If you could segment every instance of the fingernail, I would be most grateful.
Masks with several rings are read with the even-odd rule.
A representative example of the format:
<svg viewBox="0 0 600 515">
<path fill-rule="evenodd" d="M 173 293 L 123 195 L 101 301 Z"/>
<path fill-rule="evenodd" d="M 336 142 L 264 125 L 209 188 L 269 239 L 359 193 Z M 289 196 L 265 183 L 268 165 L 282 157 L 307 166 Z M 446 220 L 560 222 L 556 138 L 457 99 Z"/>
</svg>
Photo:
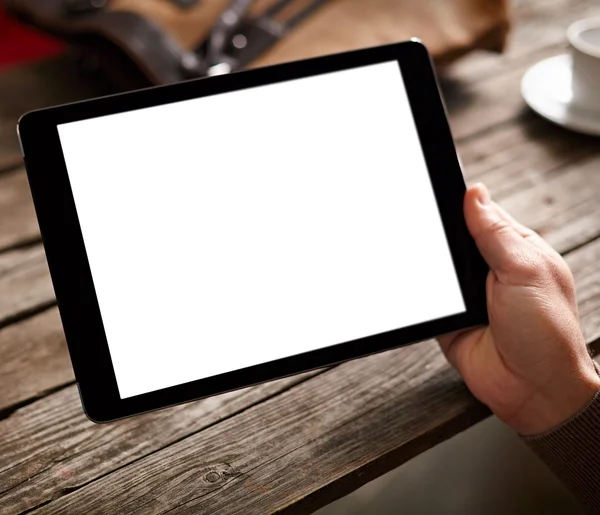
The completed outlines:
<svg viewBox="0 0 600 515">
<path fill-rule="evenodd" d="M 491 197 L 489 192 L 486 186 L 481 183 L 477 185 L 477 192 L 478 190 L 477 199 L 481 206 L 486 206 L 490 204 L 491 204 Z"/>
</svg>

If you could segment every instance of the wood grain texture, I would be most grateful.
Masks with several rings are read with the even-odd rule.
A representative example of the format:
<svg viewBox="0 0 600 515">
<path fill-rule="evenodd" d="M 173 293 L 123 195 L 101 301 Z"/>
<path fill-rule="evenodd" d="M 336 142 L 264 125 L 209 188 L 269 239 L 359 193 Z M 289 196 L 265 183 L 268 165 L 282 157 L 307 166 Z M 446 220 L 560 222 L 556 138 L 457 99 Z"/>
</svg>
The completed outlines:
<svg viewBox="0 0 600 515">
<path fill-rule="evenodd" d="M 4 476 L 0 465 L 0 500 L 11 514 L 42 504 L 91 482 L 90 486 L 48 505 L 48 513 L 88 512 L 101 498 L 103 511 L 121 506 L 119 513 L 164 512 L 189 496 L 223 489 L 223 493 L 199 507 L 195 498 L 188 509 L 202 513 L 226 513 L 232 496 L 229 483 L 239 476 L 245 478 L 239 489 L 244 513 L 267 513 L 281 504 L 252 504 L 266 491 L 276 491 L 268 502 L 293 492 L 307 497 L 294 510 L 323 505 L 383 473 L 480 419 L 487 414 L 466 392 L 431 341 L 352 362 L 326 372 L 324 379 L 314 378 L 300 388 L 308 388 L 308 394 L 291 389 L 282 405 L 275 398 L 269 408 L 254 407 L 254 415 L 239 414 L 231 423 L 186 439 L 199 430 L 190 420 L 201 421 L 203 410 L 211 411 L 209 400 L 103 426 L 91 425 L 82 414 L 74 386 L 19 410 L 0 424 L 0 435 L 8 435 L 5 444 L 0 436 L 0 456 L 6 456 L 6 462 L 20 464 Z M 580 304 L 582 328 L 589 342 L 600 340 L 600 238 L 566 256 L 575 276 Z M 15 446 L 12 435 L 20 435 L 28 441 L 28 446 Z M 124 469 L 96 482 L 91 481 L 120 467 Z M 251 439 L 262 430 L 266 442 Z M 182 440 L 156 455 L 150 452 Z M 113 507 L 106 492 L 119 496 Z M 305 477 L 298 475 L 298 463 L 303 463 Z M 262 468 L 258 484 L 253 470 Z M 148 479 L 156 475 L 162 489 Z M 212 504 L 217 497 L 228 501 L 224 504 Z M 151 454 L 138 464 L 123 466 Z M 323 416 L 331 425 L 320 426 Z M 315 388 L 319 394 L 307 384 L 319 381 Z M 295 488 L 300 476 L 302 489 Z M 58 442 L 48 436 L 51 429 Z M 215 482 L 205 479 L 211 472 Z M 319 456 L 318 471 L 313 468 Z M 138 494 L 142 497 L 128 504 Z M 269 483 L 276 476 L 277 484 Z"/>
<path fill-rule="evenodd" d="M 287 513 L 307 513 L 346 494 L 486 416 L 488 411 L 472 398 L 454 372 L 449 368 L 434 342 L 430 342 L 392 351 L 341 365 L 239 415 L 168 447 L 43 507 L 34 513 L 93 513 L 98 501 L 102 498 L 102 511 L 133 513 L 271 513 L 281 510 Z M 566 257 L 575 277 L 580 299 L 582 326 L 589 341 L 600 340 L 600 238 Z"/>
<path fill-rule="evenodd" d="M 38 398 L 58 387 L 74 381 L 73 373 L 61 323 L 57 308 L 51 308 L 41 313 L 4 328 L 0 332 L 0 379 L 0 413 L 33 398 Z"/>
<path fill-rule="evenodd" d="M 597 152 L 598 142 L 596 138 L 581 136 L 549 124 L 532 113 L 528 113 L 517 123 L 503 125 L 494 131 L 478 137 L 471 138 L 458 144 L 458 149 L 461 156 L 466 177 L 469 182 L 484 182 L 493 192 L 495 198 L 500 200 L 531 187 L 535 187 L 574 163 L 581 161 Z"/>
<path fill-rule="evenodd" d="M 89 421 L 82 411 L 76 386 L 70 386 L 19 410 L 0 422 L 0 513 L 4 515 L 22 512 L 61 496 L 99 477 L 221 421 L 320 373 L 315 371 L 175 407 L 104 425 L 98 425 Z M 112 513 L 97 505 L 92 512 Z"/>
<path fill-rule="evenodd" d="M 39 230 L 27 179 L 25 171 L 21 166 L 17 169 L 11 169 L 0 174 L 0 251 L 25 243 L 31 243 L 40 239 Z M 5 162 L 0 165 L 8 166 L 9 162 Z M 18 161 L 22 163 L 20 155 Z"/>
<path fill-rule="evenodd" d="M 463 428 L 487 414 L 466 391 L 458 377 L 449 371 L 434 342 L 427 343 L 344 364 L 215 426 L 208 428 L 41 508 L 40 513 L 60 513 L 94 512 L 101 497 L 104 513 L 159 513 L 174 509 L 199 513 L 270 513 L 304 497 L 308 486 L 314 482 L 324 485 L 335 479 L 331 474 L 333 468 L 353 469 L 365 466 L 363 459 L 371 452 L 382 460 L 387 451 L 397 453 L 403 443 L 416 442 L 415 435 L 422 435 L 422 451 L 434 442 L 436 428 L 464 417 Z M 211 471 L 216 480 L 209 481 Z"/>
<path fill-rule="evenodd" d="M 37 244 L 31 247 L 17 249 L 0 254 L 0 311 L 0 325 L 5 325 L 26 315 L 54 304 L 54 294 L 48 270 L 44 251 L 41 244 Z"/>
<path fill-rule="evenodd" d="M 591 157 L 558 169 L 551 175 L 528 189 L 520 191 L 501 200 L 501 204 L 520 221 L 534 229 L 561 253 L 579 246 L 597 237 L 600 233 L 600 154 L 597 153 Z"/>
</svg>

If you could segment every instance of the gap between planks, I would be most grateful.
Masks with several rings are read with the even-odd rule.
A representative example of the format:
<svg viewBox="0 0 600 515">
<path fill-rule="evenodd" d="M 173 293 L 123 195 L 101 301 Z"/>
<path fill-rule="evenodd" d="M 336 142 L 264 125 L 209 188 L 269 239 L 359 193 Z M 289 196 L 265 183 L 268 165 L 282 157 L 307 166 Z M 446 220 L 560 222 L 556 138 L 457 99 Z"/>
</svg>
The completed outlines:
<svg viewBox="0 0 600 515">
<path fill-rule="evenodd" d="M 27 398 L 0 410 L 0 421 L 7 419 L 14 413 L 21 409 L 42 399 L 48 396 L 56 393 L 70 386 L 76 385 L 74 380 L 73 380 L 55 386 L 42 391 L 38 394 Z M 2 495 L 1 491 L 0 495 Z"/>
<path fill-rule="evenodd" d="M 38 244 L 34 246 L 0 254 L 0 290 L 2 294 L 0 298 L 0 326 L 4 327 L 9 326 L 14 322 L 22 320 L 48 309 L 55 304 L 55 298 L 42 245 Z"/>
</svg>

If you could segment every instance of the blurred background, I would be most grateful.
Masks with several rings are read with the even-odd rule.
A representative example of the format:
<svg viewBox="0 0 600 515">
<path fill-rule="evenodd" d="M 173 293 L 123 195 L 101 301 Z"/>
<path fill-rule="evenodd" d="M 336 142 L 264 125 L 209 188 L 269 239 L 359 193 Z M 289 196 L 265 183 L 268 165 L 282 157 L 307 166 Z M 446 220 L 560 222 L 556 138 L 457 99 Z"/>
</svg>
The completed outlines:
<svg viewBox="0 0 600 515">
<path fill-rule="evenodd" d="M 60 54 L 64 49 L 64 45 L 57 39 L 45 35 L 38 31 L 29 28 L 6 14 L 3 1 L 0 1 L 0 70 L 5 69 L 10 66 L 16 66 L 31 61 L 45 58 Z"/>
</svg>

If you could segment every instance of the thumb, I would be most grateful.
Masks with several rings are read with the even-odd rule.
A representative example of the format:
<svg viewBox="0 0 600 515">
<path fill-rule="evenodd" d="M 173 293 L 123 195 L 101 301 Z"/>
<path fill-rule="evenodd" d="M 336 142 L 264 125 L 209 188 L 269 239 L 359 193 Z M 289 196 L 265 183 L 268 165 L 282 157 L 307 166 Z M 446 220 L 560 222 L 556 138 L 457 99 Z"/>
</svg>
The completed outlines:
<svg viewBox="0 0 600 515">
<path fill-rule="evenodd" d="M 528 258 L 527 243 L 517 227 L 513 224 L 509 218 L 505 217 L 499 207 L 493 202 L 487 189 L 483 184 L 477 184 L 467 190 L 464 201 L 464 210 L 467 226 L 482 256 L 493 271 L 503 273 L 507 273 L 513 271 Z"/>
</svg>

